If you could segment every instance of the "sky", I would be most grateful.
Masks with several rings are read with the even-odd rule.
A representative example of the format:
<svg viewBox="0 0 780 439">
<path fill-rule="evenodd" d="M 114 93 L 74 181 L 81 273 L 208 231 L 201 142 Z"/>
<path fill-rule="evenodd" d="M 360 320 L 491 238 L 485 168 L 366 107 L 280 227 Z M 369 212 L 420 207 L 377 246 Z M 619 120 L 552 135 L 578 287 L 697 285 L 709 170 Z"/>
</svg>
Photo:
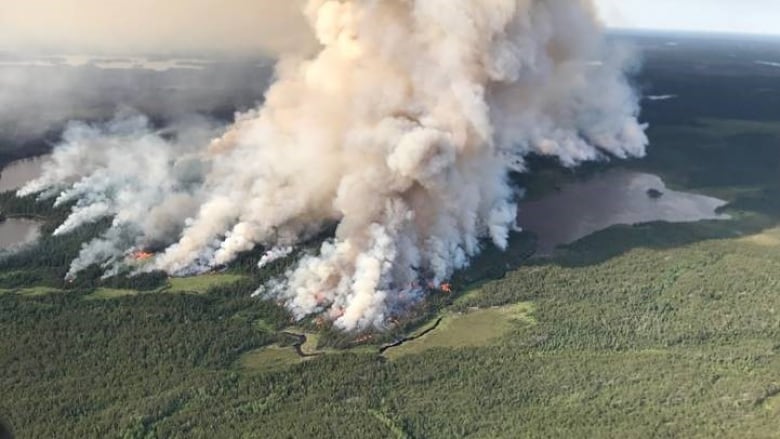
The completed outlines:
<svg viewBox="0 0 780 439">
<path fill-rule="evenodd" d="M 264 49 L 270 52 L 288 51 L 292 48 L 297 49 L 311 43 L 311 38 L 304 30 L 308 28 L 300 11 L 304 0 L 0 0 L 0 50 L 23 51 L 56 51 L 64 48 L 66 52 L 131 54 L 136 53 L 156 53 L 161 49 L 176 52 L 196 51 L 201 52 L 246 52 Z"/>
<path fill-rule="evenodd" d="M 734 33 L 755 34 L 780 34 L 780 0 L 596 0 L 601 16 L 610 27 L 637 29 L 674 30 Z"/>
<path fill-rule="evenodd" d="M 242 52 L 262 50 L 275 53 L 301 47 L 310 50 L 313 43 L 304 21 L 299 13 L 303 0 L 0 0 L 0 50 L 28 51 L 38 49 L 98 53 L 123 53 L 160 51 L 162 47 L 176 52 L 197 51 Z M 780 0 L 594 0 L 604 21 L 611 27 L 647 29 L 731 32 L 762 34 L 780 34 Z"/>
</svg>

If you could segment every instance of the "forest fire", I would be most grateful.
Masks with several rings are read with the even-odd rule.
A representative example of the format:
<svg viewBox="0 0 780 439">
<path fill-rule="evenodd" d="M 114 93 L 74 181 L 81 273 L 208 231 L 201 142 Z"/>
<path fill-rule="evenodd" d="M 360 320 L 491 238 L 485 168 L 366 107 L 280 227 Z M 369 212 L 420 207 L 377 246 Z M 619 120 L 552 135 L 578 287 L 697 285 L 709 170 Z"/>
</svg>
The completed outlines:
<svg viewBox="0 0 780 439">
<path fill-rule="evenodd" d="M 139 251 L 134 251 L 131 255 L 132 259 L 136 261 L 145 261 L 150 259 L 154 257 L 154 253 L 149 252 L 141 250 L 137 250 Z"/>
<path fill-rule="evenodd" d="M 453 291 L 452 284 L 448 283 L 443 283 L 439 285 L 438 285 L 433 282 L 429 282 L 428 285 L 429 291 L 438 291 L 447 294 L 451 294 Z"/>
<path fill-rule="evenodd" d="M 317 48 L 280 52 L 276 72 L 266 80 L 263 103 L 239 105 L 233 123 L 204 120 L 160 125 L 169 118 L 123 110 L 103 123 L 76 123 L 67 125 L 41 176 L 17 191 L 18 196 L 37 196 L 74 204 L 52 234 L 61 237 L 106 218 L 112 225 L 85 241 L 65 276 L 73 277 L 96 265 L 109 275 L 124 271 L 126 263 L 177 276 L 207 273 L 227 267 L 249 252 L 264 250 L 256 266 L 274 277 L 256 288 L 266 298 L 279 298 L 297 319 L 343 306 L 348 311 L 332 321 L 337 328 L 348 332 L 383 328 L 388 314 L 412 308 L 429 293 L 450 293 L 439 285 L 480 253 L 483 242 L 507 251 L 517 218 L 517 188 L 509 175 L 531 171 L 526 158 L 545 155 L 568 169 L 585 161 L 644 156 L 647 144 L 646 125 L 639 120 L 640 101 L 626 76 L 632 65 L 630 53 L 605 40 L 591 0 L 463 0 L 448 2 L 441 0 L 296 0 L 294 9 L 302 9 L 317 41 Z M 402 288 L 414 279 L 433 280 L 435 285 L 406 291 Z M 151 245 L 157 255 L 134 251 Z M 300 177 L 315 162 L 318 172 Z"/>
</svg>

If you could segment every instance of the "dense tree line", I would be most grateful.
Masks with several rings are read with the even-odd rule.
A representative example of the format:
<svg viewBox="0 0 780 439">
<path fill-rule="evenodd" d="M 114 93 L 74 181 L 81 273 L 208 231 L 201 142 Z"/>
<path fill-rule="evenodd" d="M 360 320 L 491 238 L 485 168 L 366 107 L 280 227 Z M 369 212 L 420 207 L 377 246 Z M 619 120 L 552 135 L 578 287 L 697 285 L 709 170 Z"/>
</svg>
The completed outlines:
<svg viewBox="0 0 780 439">
<path fill-rule="evenodd" d="M 459 306 L 489 306 L 526 301 L 534 302 L 534 324 L 516 322 L 504 337 L 480 348 L 434 349 L 388 361 L 370 350 L 327 355 L 282 368 L 258 373 L 239 367 L 241 354 L 280 341 L 277 331 L 289 324 L 289 315 L 274 303 L 248 298 L 256 283 L 251 279 L 214 289 L 207 295 L 148 294 L 105 301 L 84 300 L 84 292 L 75 291 L 38 297 L 0 294 L 0 384 L 5 391 L 0 403 L 0 417 L 7 417 L 20 437 L 357 437 L 624 437 L 715 435 L 731 432 L 770 436 L 776 427 L 776 372 L 780 364 L 780 326 L 772 311 L 780 308 L 775 272 L 780 269 L 778 251 L 729 238 L 657 249 L 634 249 L 610 259 L 572 266 L 560 261 L 540 261 L 511 271 L 503 278 L 482 284 L 481 291 Z M 618 229 L 608 240 L 616 240 L 631 229 Z"/>
<path fill-rule="evenodd" d="M 19 437 L 233 438 L 376 437 L 444 438 L 474 437 L 773 437 L 777 432 L 780 355 L 779 284 L 780 252 L 774 242 L 780 239 L 779 132 L 775 123 L 758 128 L 727 121 L 719 125 L 697 119 L 687 100 L 669 110 L 651 110 L 653 146 L 647 159 L 630 165 L 644 171 L 659 172 L 672 183 L 728 199 L 732 220 L 680 225 L 659 223 L 611 228 L 569 246 L 549 260 L 526 260 L 534 238 L 517 234 L 508 255 L 489 250 L 453 281 L 454 295 L 434 293 L 396 328 L 369 341 L 375 344 L 416 330 L 437 314 L 525 302 L 533 303 L 532 323 L 515 321 L 504 337 L 479 348 L 437 348 L 391 360 L 371 350 L 345 350 L 274 369 L 258 371 L 241 365 L 244 354 L 274 344 L 289 345 L 292 341 L 279 332 L 291 324 L 289 314 L 276 303 L 249 297 L 262 282 L 284 273 L 295 256 L 260 269 L 255 266 L 264 249 L 245 254 L 225 270 L 245 276 L 236 283 L 214 287 L 206 295 L 146 294 L 109 300 L 86 300 L 98 286 L 156 291 L 165 281 L 163 273 L 100 280 L 101 270 L 94 266 L 71 285 L 61 280 L 82 242 L 100 232 L 105 222 L 63 237 L 43 236 L 40 245 L 0 259 L 0 289 L 12 290 L 32 285 L 62 288 L 60 293 L 37 296 L 0 292 L 0 419 L 7 419 Z M 524 181 L 538 195 L 581 176 L 540 161 L 540 180 Z M 320 332 L 320 347 L 351 347 L 356 337 L 306 320 L 301 329 Z M 0 195 L 2 211 L 44 216 L 53 220 L 64 211 L 49 211 L 30 200 L 17 201 Z M 694 78 L 659 72 L 662 88 L 678 86 L 696 98 L 704 94 Z M 701 106 L 702 116 L 723 115 L 736 119 L 753 113 L 741 103 L 731 114 L 725 105 L 706 107 L 720 96 L 712 94 Z M 325 233 L 300 251 L 315 249 Z M 732 83 L 730 97 L 743 88 Z M 745 236 L 763 233 L 755 242 Z"/>
</svg>

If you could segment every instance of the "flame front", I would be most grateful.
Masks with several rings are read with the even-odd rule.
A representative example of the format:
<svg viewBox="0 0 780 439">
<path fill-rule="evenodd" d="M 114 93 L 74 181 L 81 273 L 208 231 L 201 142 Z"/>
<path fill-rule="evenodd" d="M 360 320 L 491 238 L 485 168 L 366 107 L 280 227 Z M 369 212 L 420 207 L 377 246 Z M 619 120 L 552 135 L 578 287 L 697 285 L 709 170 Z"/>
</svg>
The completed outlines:
<svg viewBox="0 0 780 439">
<path fill-rule="evenodd" d="M 156 256 L 152 253 L 146 251 L 140 250 L 139 250 L 132 253 L 132 259 L 136 260 L 137 261 L 143 261 L 148 260 Z"/>
</svg>

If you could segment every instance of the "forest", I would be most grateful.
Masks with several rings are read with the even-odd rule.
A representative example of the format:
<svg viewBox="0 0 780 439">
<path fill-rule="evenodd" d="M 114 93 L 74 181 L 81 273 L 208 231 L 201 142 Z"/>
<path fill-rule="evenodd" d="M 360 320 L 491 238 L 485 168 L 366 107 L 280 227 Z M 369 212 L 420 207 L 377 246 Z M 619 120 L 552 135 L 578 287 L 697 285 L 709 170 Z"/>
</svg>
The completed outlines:
<svg viewBox="0 0 780 439">
<path fill-rule="evenodd" d="M 557 437 L 738 436 L 748 430 L 756 437 L 769 437 L 777 430 L 780 358 L 780 300 L 775 272 L 780 268 L 780 231 L 774 228 L 741 237 L 722 237 L 712 225 L 694 225 L 686 232 L 665 224 L 611 229 L 568 248 L 558 260 L 527 263 L 502 278 L 482 284 L 477 294 L 466 294 L 447 311 L 455 313 L 518 302 L 533 302 L 533 320 L 512 322 L 504 333 L 483 346 L 452 349 L 431 346 L 417 353 L 396 357 L 379 356 L 376 350 L 343 350 L 273 368 L 254 368 L 241 361 L 243 355 L 268 345 L 291 343 L 278 333 L 289 325 L 287 314 L 275 304 L 249 298 L 254 282 L 240 282 L 211 289 L 207 294 L 143 294 L 107 300 L 85 300 L 88 289 L 41 295 L 0 294 L 0 367 L 4 395 L 0 410 L 20 437 Z M 628 248 L 614 249 L 614 242 L 621 242 Z M 607 247 L 615 253 L 593 251 Z"/>
<path fill-rule="evenodd" d="M 56 437 L 187 438 L 519 438 L 776 437 L 780 406 L 780 124 L 774 117 L 758 118 L 734 89 L 752 79 L 780 90 L 764 70 L 723 74 L 727 94 L 709 93 L 697 69 L 685 70 L 681 59 L 660 66 L 655 61 L 637 81 L 640 88 L 664 92 L 678 84 L 679 100 L 647 104 L 652 145 L 646 158 L 619 165 L 660 175 L 671 187 L 726 199 L 730 219 L 683 224 L 655 223 L 613 227 L 562 248 L 546 260 L 532 257 L 535 241 L 531 233 L 515 234 L 507 254 L 489 248 L 467 270 L 454 276 L 452 294 L 434 293 L 406 319 L 384 332 L 345 334 L 311 319 L 295 323 L 280 304 L 251 296 L 258 285 L 283 272 L 296 255 L 260 270 L 255 267 L 263 249 L 248 253 L 224 271 L 207 278 L 172 279 L 163 273 L 102 279 L 97 266 L 70 284 L 62 279 L 82 243 L 106 227 L 106 222 L 56 238 L 49 233 L 68 211 L 32 199 L 0 194 L 0 209 L 6 216 L 32 216 L 46 220 L 39 243 L 0 257 L 0 416 L 18 438 Z M 563 184 L 584 178 L 616 163 L 602 163 L 573 171 L 537 158 L 532 174 L 515 177 L 531 197 L 540 197 Z M 301 253 L 315 247 L 326 234 L 300 247 Z M 382 350 L 383 346 L 406 337 L 404 345 Z M 758 104 L 771 107 L 774 94 Z M 729 110 L 729 98 L 740 101 Z"/>
</svg>

